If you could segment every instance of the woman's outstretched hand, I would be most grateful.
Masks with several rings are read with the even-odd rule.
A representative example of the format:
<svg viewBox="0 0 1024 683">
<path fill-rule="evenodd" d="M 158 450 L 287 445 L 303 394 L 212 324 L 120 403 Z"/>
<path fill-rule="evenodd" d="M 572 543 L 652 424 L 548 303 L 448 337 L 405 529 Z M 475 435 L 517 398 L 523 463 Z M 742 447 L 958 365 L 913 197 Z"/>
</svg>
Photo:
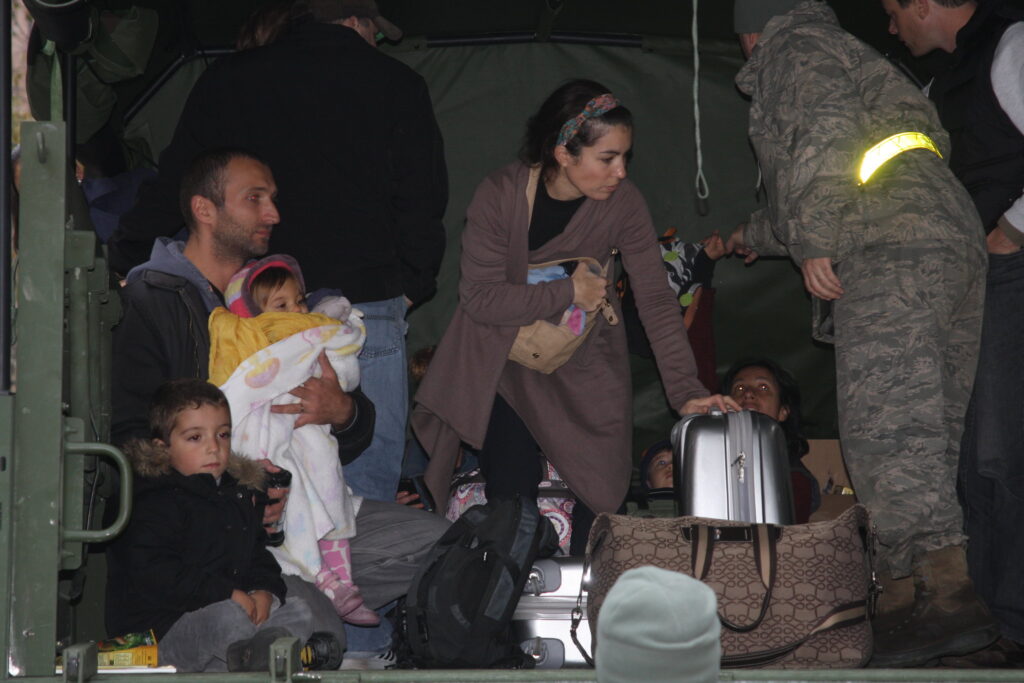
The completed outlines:
<svg viewBox="0 0 1024 683">
<path fill-rule="evenodd" d="M 678 411 L 680 415 L 695 414 L 704 414 L 708 413 L 710 409 L 715 408 L 723 412 L 732 411 L 741 411 L 740 407 L 732 397 L 719 394 L 715 394 L 710 396 L 688 400 Z"/>
<path fill-rule="evenodd" d="M 588 264 L 579 260 L 571 278 L 574 288 L 573 304 L 587 312 L 595 311 L 605 296 L 608 283 L 606 279 L 592 272 Z"/>
</svg>

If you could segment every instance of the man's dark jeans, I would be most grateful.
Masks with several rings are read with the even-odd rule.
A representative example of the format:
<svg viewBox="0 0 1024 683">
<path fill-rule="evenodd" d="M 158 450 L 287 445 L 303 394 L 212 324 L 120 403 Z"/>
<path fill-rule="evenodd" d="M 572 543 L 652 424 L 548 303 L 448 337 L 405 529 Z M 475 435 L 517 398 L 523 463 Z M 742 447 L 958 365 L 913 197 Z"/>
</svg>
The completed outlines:
<svg viewBox="0 0 1024 683">
<path fill-rule="evenodd" d="M 964 511 L 970 573 L 977 592 L 991 609 L 1005 637 L 1024 643 L 1024 592 L 1021 588 L 1021 569 L 1024 565 L 1024 544 L 1020 541 L 1024 526 L 1024 364 L 1024 249 L 1009 255 L 990 255 L 979 364 L 962 443 L 958 488 Z"/>
</svg>

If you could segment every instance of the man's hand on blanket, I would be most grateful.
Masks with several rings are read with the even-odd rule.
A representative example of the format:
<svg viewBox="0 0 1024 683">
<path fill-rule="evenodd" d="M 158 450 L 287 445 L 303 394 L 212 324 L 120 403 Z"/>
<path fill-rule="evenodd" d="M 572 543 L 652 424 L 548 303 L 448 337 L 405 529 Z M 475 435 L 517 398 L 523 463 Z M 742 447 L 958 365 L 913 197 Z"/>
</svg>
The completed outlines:
<svg viewBox="0 0 1024 683">
<path fill-rule="evenodd" d="M 263 524 L 265 528 L 275 524 L 281 519 L 290 490 L 289 488 L 268 488 L 266 494 L 269 499 L 276 502 L 266 504 L 264 511 Z M 262 459 L 257 461 L 267 473 L 273 473 L 281 471 L 281 468 L 275 465 L 268 459 Z M 268 533 L 272 530 L 268 529 Z"/>
<path fill-rule="evenodd" d="M 352 420 L 354 409 L 354 400 L 341 389 L 337 376 L 326 356 L 326 352 L 322 351 L 318 359 L 322 373 L 320 378 L 310 378 L 289 392 L 300 399 L 298 403 L 271 406 L 271 412 L 299 415 L 293 427 L 298 428 L 308 424 L 331 425 L 340 430 L 346 428 Z"/>
</svg>

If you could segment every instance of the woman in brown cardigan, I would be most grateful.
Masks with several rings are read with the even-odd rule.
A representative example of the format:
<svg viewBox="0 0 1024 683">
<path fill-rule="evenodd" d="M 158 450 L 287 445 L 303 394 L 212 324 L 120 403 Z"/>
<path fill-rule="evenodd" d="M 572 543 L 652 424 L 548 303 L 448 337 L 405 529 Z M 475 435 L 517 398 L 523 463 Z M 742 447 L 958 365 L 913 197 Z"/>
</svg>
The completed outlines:
<svg viewBox="0 0 1024 683">
<path fill-rule="evenodd" d="M 594 512 L 616 512 L 625 497 L 631 473 L 632 393 L 625 333 L 595 311 L 605 296 L 618 307 L 607 280 L 581 264 L 565 279 L 527 285 L 528 264 L 591 258 L 606 265 L 617 250 L 630 277 L 642 323 L 651 343 L 670 404 L 685 414 L 737 407 L 730 397 L 711 396 L 699 382 L 678 305 L 669 287 L 648 210 L 641 194 L 626 178 L 626 162 L 632 139 L 632 116 L 602 85 L 578 79 L 555 90 L 528 123 L 520 161 L 496 171 L 479 186 L 469 208 L 463 236 L 458 306 L 417 394 L 412 419 L 414 430 L 431 458 L 426 479 L 437 500 L 447 500 L 448 485 L 461 443 L 478 450 L 488 499 L 521 495 L 535 498 L 541 475 L 541 454 L 549 459 L 579 500 L 574 515 L 572 553 L 582 553 Z M 571 304 L 597 317 L 596 325 L 567 363 L 548 375 L 508 360 L 519 327 L 544 319 L 557 323 Z"/>
</svg>

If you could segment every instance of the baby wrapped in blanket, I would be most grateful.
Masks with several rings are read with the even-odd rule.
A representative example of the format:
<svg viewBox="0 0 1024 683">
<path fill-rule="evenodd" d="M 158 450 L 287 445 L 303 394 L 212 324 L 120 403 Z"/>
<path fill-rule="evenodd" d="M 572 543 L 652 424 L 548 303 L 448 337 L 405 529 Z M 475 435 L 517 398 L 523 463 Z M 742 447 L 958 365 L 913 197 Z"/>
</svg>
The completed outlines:
<svg viewBox="0 0 1024 683">
<path fill-rule="evenodd" d="M 220 386 L 230 404 L 233 419 L 232 450 L 255 461 L 266 459 L 292 473 L 291 493 L 284 511 L 285 540 L 280 547 L 271 548 L 284 573 L 297 575 L 312 582 L 330 598 L 341 618 L 353 624 L 372 625 L 380 622 L 377 614 L 365 606 L 352 578 L 349 538 L 356 534 L 355 517 L 362 499 L 354 495 L 345 483 L 337 443 L 328 425 L 307 424 L 295 429 L 296 415 L 271 412 L 270 406 L 300 401 L 289 392 L 310 378 L 320 376 L 320 355 L 325 354 L 343 390 L 352 391 L 359 383 L 358 354 L 365 340 L 365 328 L 356 310 L 342 297 L 330 297 L 310 313 L 305 302 L 305 287 L 298 264 L 288 255 L 271 255 L 248 265 L 232 278 L 224 295 L 231 310 L 216 308 L 210 316 L 210 381 Z"/>
</svg>

